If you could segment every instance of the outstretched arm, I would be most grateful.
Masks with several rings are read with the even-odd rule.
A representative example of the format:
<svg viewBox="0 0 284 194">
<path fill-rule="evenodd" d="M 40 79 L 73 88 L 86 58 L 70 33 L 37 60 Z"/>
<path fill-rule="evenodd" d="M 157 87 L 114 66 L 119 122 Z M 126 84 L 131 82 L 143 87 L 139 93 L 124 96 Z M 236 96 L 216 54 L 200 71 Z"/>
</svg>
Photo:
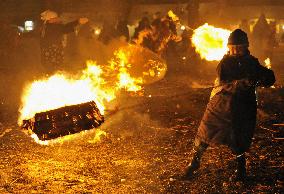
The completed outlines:
<svg viewBox="0 0 284 194">
<path fill-rule="evenodd" d="M 88 18 L 79 18 L 78 20 L 71 22 L 68 23 L 63 25 L 63 33 L 68 33 L 73 32 L 75 27 L 80 24 L 86 24 L 88 22 Z"/>
<path fill-rule="evenodd" d="M 75 21 L 67 23 L 62 26 L 62 31 L 65 35 L 65 33 L 70 33 L 74 31 L 75 27 L 79 24 L 78 20 Z"/>
</svg>

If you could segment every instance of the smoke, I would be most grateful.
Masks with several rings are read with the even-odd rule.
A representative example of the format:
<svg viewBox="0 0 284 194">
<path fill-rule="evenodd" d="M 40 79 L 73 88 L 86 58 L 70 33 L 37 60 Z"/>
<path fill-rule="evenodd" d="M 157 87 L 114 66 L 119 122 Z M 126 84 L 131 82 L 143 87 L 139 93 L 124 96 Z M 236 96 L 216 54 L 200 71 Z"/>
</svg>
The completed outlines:
<svg viewBox="0 0 284 194">
<path fill-rule="evenodd" d="M 20 98 L 22 90 L 25 84 L 41 76 L 42 68 L 40 64 L 40 55 L 39 44 L 38 40 L 34 37 L 26 37 L 22 38 L 20 43 L 17 47 L 12 50 L 8 50 L 9 54 L 6 58 L 1 58 L 0 81 L 0 122 L 8 121 L 12 122 L 16 121 L 18 107 L 20 103 Z"/>
<path fill-rule="evenodd" d="M 112 141 L 114 139 L 123 140 L 134 137 L 140 137 L 142 138 L 150 134 L 150 135 L 155 134 L 157 129 L 161 128 L 161 123 L 154 119 L 150 117 L 152 116 L 143 110 L 145 107 L 145 103 L 142 99 L 138 101 L 135 97 L 131 97 L 127 95 L 124 95 L 119 97 L 119 98 L 112 102 L 112 106 L 107 107 L 110 109 L 106 112 L 105 118 L 105 122 L 98 128 L 82 131 L 78 133 L 57 138 L 52 140 L 46 141 L 38 141 L 38 138 L 36 139 L 40 144 L 45 145 L 53 146 L 67 144 L 74 142 L 95 144 L 105 140 L 105 138 L 107 142 L 108 140 Z"/>
<path fill-rule="evenodd" d="M 116 101 L 118 109 L 113 113 L 109 113 L 111 114 L 106 113 L 105 119 L 105 123 L 101 127 L 101 129 L 114 136 L 119 137 L 123 139 L 135 136 L 143 136 L 148 133 L 152 133 L 155 131 L 152 129 L 156 129 L 161 127 L 161 123 L 157 120 L 153 119 L 149 113 L 145 110 L 146 106 L 145 107 L 145 102 L 142 98 L 138 99 L 135 97 L 131 97 L 126 95 L 122 96 Z"/>
<path fill-rule="evenodd" d="M 72 70 L 84 69 L 86 60 L 92 60 L 96 61 L 96 62 L 101 65 L 109 63 L 108 62 L 113 56 L 114 51 L 121 47 L 126 46 L 128 42 L 122 41 L 119 39 L 112 39 L 108 44 L 104 44 L 98 40 L 94 38 L 90 38 L 82 36 L 79 35 L 74 41 L 70 41 L 67 47 L 71 47 L 72 45 L 71 53 L 66 53 L 67 58 L 66 59 L 67 66 L 66 67 L 67 70 Z"/>
</svg>

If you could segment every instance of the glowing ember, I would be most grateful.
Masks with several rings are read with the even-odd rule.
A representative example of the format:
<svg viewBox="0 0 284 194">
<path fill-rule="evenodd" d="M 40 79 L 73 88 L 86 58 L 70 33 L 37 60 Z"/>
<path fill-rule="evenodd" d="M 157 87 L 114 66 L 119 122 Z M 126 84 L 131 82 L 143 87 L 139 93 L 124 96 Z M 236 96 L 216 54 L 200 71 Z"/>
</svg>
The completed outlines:
<svg viewBox="0 0 284 194">
<path fill-rule="evenodd" d="M 265 61 L 265 67 L 268 67 L 266 68 L 271 69 L 271 63 L 270 58 L 266 58 L 268 59 L 265 59 L 264 63 Z"/>
<path fill-rule="evenodd" d="M 221 60 L 224 55 L 228 51 L 227 44 L 228 38 L 230 34 L 230 31 L 225 29 L 219 28 L 209 25 L 207 23 L 194 30 L 194 33 L 192 37 L 192 42 L 196 49 L 196 53 L 197 52 L 200 54 L 201 58 L 205 59 L 209 61 L 217 60 Z"/>
<path fill-rule="evenodd" d="M 118 88 L 123 88 L 128 91 L 134 91 L 134 92 L 138 91 L 142 89 L 141 84 L 143 84 L 143 81 L 141 77 L 137 78 L 132 78 L 128 72 L 127 66 L 129 69 L 131 66 L 132 65 L 128 63 L 128 58 L 126 54 L 126 52 L 124 52 L 121 50 L 119 50 L 119 51 L 114 54 L 121 60 L 119 60 L 118 69 L 119 72 L 117 76 L 119 81 L 117 84 Z"/>
</svg>

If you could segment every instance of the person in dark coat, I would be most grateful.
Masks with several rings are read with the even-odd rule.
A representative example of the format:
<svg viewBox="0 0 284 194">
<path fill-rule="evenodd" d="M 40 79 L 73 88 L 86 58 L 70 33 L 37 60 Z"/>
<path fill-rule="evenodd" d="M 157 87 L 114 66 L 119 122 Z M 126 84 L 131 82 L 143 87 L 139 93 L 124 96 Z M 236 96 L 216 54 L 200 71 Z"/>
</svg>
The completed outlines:
<svg viewBox="0 0 284 194">
<path fill-rule="evenodd" d="M 261 61 L 263 61 L 267 58 L 270 57 L 268 52 L 270 51 L 270 46 L 269 48 L 270 43 L 269 40 L 270 42 L 271 29 L 266 18 L 264 14 L 261 14 L 259 18 L 253 28 L 252 35 L 252 41 L 253 45 L 252 49 L 253 53 L 256 53 L 258 57 Z"/>
<path fill-rule="evenodd" d="M 41 19 L 44 21 L 41 33 L 40 45 L 41 49 L 41 61 L 42 65 L 45 69 L 45 73 L 51 74 L 58 70 L 62 67 L 64 60 L 63 44 L 62 43 L 63 39 L 63 35 L 67 33 L 73 32 L 75 27 L 80 24 L 84 24 L 88 22 L 88 18 L 81 18 L 75 21 L 63 24 L 55 11 L 47 10 L 41 13 Z"/>
<path fill-rule="evenodd" d="M 236 180 L 244 180 L 246 176 L 246 168 L 245 153 L 250 147 L 256 123 L 257 104 L 255 90 L 257 86 L 261 86 L 268 87 L 274 85 L 275 79 L 273 71 L 259 64 L 258 59 L 251 55 L 248 49 L 249 44 L 247 34 L 240 29 L 237 29 L 230 34 L 228 41 L 229 52 L 223 58 L 218 65 L 217 70 L 218 76 L 208 104 L 202 119 L 195 139 L 194 154 L 191 163 L 187 168 L 184 178 L 191 178 L 200 165 L 200 160 L 204 152 L 209 145 L 227 145 L 236 156 L 237 163 Z"/>
<path fill-rule="evenodd" d="M 128 42 L 130 37 L 129 36 L 129 30 L 127 25 L 127 21 L 125 20 L 119 20 L 117 25 L 116 28 L 116 36 L 119 37 L 124 37 L 124 39 Z"/>
<path fill-rule="evenodd" d="M 98 38 L 98 40 L 102 42 L 102 43 L 106 45 L 109 44 L 110 41 L 114 38 L 115 38 L 115 33 L 116 31 L 113 24 L 106 20 L 103 25 L 102 30 Z"/>
<path fill-rule="evenodd" d="M 145 30 L 147 30 L 145 31 L 151 30 L 151 27 L 149 19 L 146 17 L 144 17 L 140 20 L 142 21 L 139 21 L 138 25 L 135 29 L 134 35 L 133 35 L 132 39 L 135 43 L 135 40 L 139 39 L 139 33 Z"/>
</svg>

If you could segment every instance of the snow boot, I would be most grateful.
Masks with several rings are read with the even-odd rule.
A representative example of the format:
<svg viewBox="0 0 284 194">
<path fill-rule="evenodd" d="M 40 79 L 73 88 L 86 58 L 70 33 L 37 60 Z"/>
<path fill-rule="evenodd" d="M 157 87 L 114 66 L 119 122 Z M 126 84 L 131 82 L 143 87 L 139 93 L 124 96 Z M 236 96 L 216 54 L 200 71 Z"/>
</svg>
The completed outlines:
<svg viewBox="0 0 284 194">
<path fill-rule="evenodd" d="M 244 181 L 246 178 L 246 163 L 245 154 L 240 154 L 242 155 L 238 155 L 236 158 L 237 164 L 237 170 L 234 172 L 236 172 L 235 177 L 236 181 Z"/>
<path fill-rule="evenodd" d="M 194 152 L 193 157 L 191 162 L 189 166 L 186 168 L 185 173 L 182 177 L 184 179 L 188 179 L 192 178 L 198 169 L 199 169 L 200 165 L 200 161 L 203 154 L 207 148 L 208 146 L 208 144 L 204 143 L 200 143 L 196 148 L 195 146 L 193 150 Z"/>
</svg>

